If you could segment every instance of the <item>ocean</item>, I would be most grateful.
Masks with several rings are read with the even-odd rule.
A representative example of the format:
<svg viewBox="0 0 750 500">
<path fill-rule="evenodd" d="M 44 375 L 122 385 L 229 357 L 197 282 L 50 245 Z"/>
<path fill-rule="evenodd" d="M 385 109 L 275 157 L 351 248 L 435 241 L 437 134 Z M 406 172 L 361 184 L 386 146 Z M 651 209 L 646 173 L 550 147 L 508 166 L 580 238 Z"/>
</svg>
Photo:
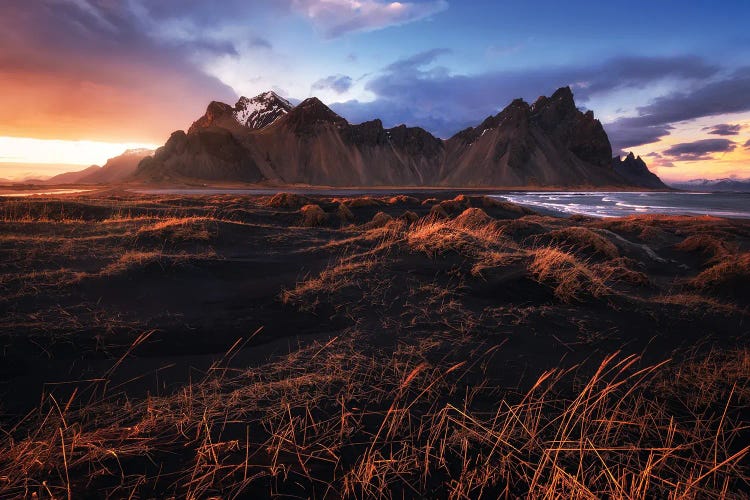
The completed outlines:
<svg viewBox="0 0 750 500">
<path fill-rule="evenodd" d="M 492 197 L 505 200 L 552 214 L 567 215 L 578 214 L 599 217 L 618 217 L 642 214 L 693 215 L 706 215 L 731 218 L 750 218 L 750 193 L 666 192 L 510 192 L 494 195 Z"/>
</svg>

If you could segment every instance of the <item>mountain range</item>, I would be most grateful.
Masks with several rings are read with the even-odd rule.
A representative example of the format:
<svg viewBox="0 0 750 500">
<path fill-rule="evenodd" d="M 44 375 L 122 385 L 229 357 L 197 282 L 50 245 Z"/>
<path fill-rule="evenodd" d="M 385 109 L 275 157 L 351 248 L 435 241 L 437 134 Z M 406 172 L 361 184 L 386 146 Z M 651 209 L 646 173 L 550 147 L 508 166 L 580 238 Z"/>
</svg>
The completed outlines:
<svg viewBox="0 0 750 500">
<path fill-rule="evenodd" d="M 570 88 L 562 87 L 549 97 L 540 97 L 531 105 L 518 98 L 496 115 L 488 117 L 478 125 L 461 131 L 444 141 L 421 128 L 402 125 L 386 129 L 379 119 L 352 125 L 314 96 L 295 105 L 273 92 L 266 92 L 253 98 L 241 97 L 234 106 L 216 101 L 209 103 L 205 113 L 186 130 L 174 132 L 163 146 L 155 150 L 129 150 L 100 167 L 95 165 L 79 171 L 65 173 L 37 183 L 46 184 L 109 184 L 126 182 L 152 184 L 247 183 L 271 186 L 300 185 L 342 187 L 376 186 L 455 187 L 578 188 L 668 189 L 639 156 L 612 157 L 612 149 L 604 128 L 591 111 L 582 112 L 577 108 Z"/>
<path fill-rule="evenodd" d="M 379 119 L 352 125 L 315 97 L 309 98 L 295 106 L 271 91 L 250 99 L 243 97 L 233 106 L 219 102 L 210 103 L 205 113 L 185 131 L 174 132 L 163 146 L 141 161 L 133 177 L 135 181 L 148 183 L 239 182 L 276 186 L 303 185 L 343 187 L 369 186 L 502 187 L 610 187 L 668 189 L 639 158 L 613 159 L 611 146 L 605 130 L 591 111 L 583 112 L 577 109 L 571 89 L 563 86 L 550 97 L 541 97 L 531 105 L 518 98 L 496 115 L 488 117 L 478 126 L 465 129 L 447 140 L 440 139 L 421 128 L 402 125 L 386 129 Z"/>
<path fill-rule="evenodd" d="M 670 183 L 670 186 L 679 189 L 695 191 L 722 192 L 737 192 L 750 193 L 750 178 L 745 178 L 727 177 L 729 178 L 711 179 L 697 179 L 681 182 Z"/>
<path fill-rule="evenodd" d="M 63 173 L 44 180 L 40 180 L 26 181 L 40 184 L 54 185 L 61 184 L 109 184 L 123 182 L 133 177 L 141 160 L 148 156 L 153 154 L 154 150 L 144 149 L 129 149 L 120 155 L 109 159 L 104 166 L 93 165 L 84 169 L 77 171 Z"/>
</svg>

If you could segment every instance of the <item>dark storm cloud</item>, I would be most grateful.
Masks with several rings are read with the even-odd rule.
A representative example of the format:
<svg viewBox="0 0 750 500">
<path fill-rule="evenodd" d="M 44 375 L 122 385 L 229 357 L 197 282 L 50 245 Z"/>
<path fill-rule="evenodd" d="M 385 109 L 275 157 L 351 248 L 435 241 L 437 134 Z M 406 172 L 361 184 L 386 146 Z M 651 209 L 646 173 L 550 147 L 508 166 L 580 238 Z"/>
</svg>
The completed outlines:
<svg viewBox="0 0 750 500">
<path fill-rule="evenodd" d="M 750 95 L 750 65 L 737 70 L 727 77 L 720 80 L 707 83 L 689 92 L 671 94 L 657 99 L 651 104 L 638 108 L 641 116 L 641 122 L 650 125 L 684 121 L 702 117 L 739 112 L 750 110 L 750 99 L 746 96 Z"/>
<path fill-rule="evenodd" d="M 658 98 L 648 105 L 637 108 L 638 116 L 618 119 L 605 127 L 612 132 L 613 145 L 619 148 L 636 146 L 652 142 L 669 133 L 670 124 L 699 118 L 746 111 L 750 110 L 750 101 L 747 97 L 750 93 L 750 67 L 742 67 L 725 77 L 696 86 L 692 91 L 674 93 Z"/>
<path fill-rule="evenodd" d="M 646 126 L 640 124 L 638 117 L 632 118 L 622 118 L 605 125 L 605 129 L 607 132 L 614 151 L 623 151 L 630 148 L 659 141 L 662 137 L 667 136 L 674 127 L 669 124 L 652 125 Z"/>
<path fill-rule="evenodd" d="M 712 135 L 729 136 L 733 136 L 738 135 L 742 127 L 742 124 L 719 124 L 709 127 L 705 127 L 702 129 Z"/>
<path fill-rule="evenodd" d="M 748 149 L 750 149 L 750 140 L 748 140 L 744 143 L 744 147 Z"/>
<path fill-rule="evenodd" d="M 676 144 L 663 152 L 663 155 L 669 157 L 674 160 L 691 161 L 710 159 L 713 153 L 724 153 L 733 151 L 736 147 L 736 143 L 727 139 L 705 139 L 692 142 Z"/>
<path fill-rule="evenodd" d="M 347 92 L 353 86 L 353 81 L 351 77 L 344 75 L 332 75 L 319 80 L 312 84 L 312 91 L 328 90 L 329 89 L 339 94 Z"/>
<path fill-rule="evenodd" d="M 450 52 L 448 49 L 433 49 L 392 63 L 367 83 L 366 88 L 376 96 L 376 100 L 365 103 L 354 101 L 335 104 L 334 108 L 352 121 L 363 121 L 376 116 L 391 117 L 386 122 L 391 125 L 403 122 L 420 125 L 443 137 L 451 135 L 469 124 L 475 124 L 487 116 L 496 113 L 515 98 L 521 97 L 533 101 L 540 95 L 548 95 L 558 87 L 571 85 L 580 104 L 594 95 L 622 88 L 641 88 L 660 80 L 668 78 L 698 81 L 716 74 L 719 68 L 696 57 L 621 57 L 586 66 L 550 67 L 525 70 L 488 72 L 475 75 L 454 75 L 446 68 L 435 64 L 439 57 Z M 665 133 L 663 129 L 651 130 L 644 137 L 633 137 L 642 140 Z"/>
</svg>

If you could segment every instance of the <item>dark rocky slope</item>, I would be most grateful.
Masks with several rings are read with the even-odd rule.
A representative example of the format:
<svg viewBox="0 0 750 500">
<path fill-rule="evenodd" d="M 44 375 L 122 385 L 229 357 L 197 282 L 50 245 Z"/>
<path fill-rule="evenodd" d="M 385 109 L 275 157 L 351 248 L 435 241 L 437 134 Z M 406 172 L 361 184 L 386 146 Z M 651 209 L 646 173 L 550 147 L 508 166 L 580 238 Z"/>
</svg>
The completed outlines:
<svg viewBox="0 0 750 500">
<path fill-rule="evenodd" d="M 519 99 L 514 101 L 498 115 L 488 118 L 478 127 L 464 130 L 447 141 L 448 155 L 441 184 L 464 186 L 604 186 L 625 185 L 629 183 L 616 174 L 611 167 L 611 147 L 607 136 L 599 121 L 595 119 L 592 112 L 582 113 L 576 108 L 571 90 L 567 87 L 558 90 L 550 98 L 541 97 L 531 106 Z"/>
<path fill-rule="evenodd" d="M 228 129 L 213 126 L 195 130 L 188 134 L 182 131 L 174 132 L 165 145 L 157 150 L 154 155 L 143 159 L 138 168 L 136 178 L 158 182 L 169 181 L 186 181 L 195 180 L 257 182 L 265 180 L 250 154 Z"/>
<path fill-rule="evenodd" d="M 436 138 L 421 128 L 401 126 L 386 129 L 378 119 L 353 126 L 316 98 L 309 98 L 295 107 L 271 92 L 252 99 L 242 98 L 233 106 L 212 101 L 204 115 L 191 126 L 187 133 L 174 133 L 165 146 L 141 163 L 135 178 L 144 182 L 165 182 L 190 180 L 237 181 L 278 185 L 366 186 L 577 187 L 665 188 L 636 168 L 614 166 L 610 142 L 601 124 L 590 111 L 583 113 L 577 109 L 570 88 L 558 89 L 551 97 L 541 97 L 532 105 L 517 99 L 497 115 L 489 117 L 480 126 L 462 131 L 446 141 Z"/>
<path fill-rule="evenodd" d="M 652 189 L 669 189 L 658 176 L 651 172 L 640 156 L 637 157 L 631 152 L 623 159 L 619 156 L 612 159 L 612 163 L 614 171 L 632 184 Z"/>
<path fill-rule="evenodd" d="M 131 149 L 118 156 L 108 159 L 104 166 L 93 165 L 80 171 L 68 172 L 54 176 L 41 182 L 48 185 L 67 184 L 107 184 L 120 182 L 129 178 L 134 175 L 139 164 L 143 159 L 154 153 L 152 150 L 142 149 Z"/>
</svg>

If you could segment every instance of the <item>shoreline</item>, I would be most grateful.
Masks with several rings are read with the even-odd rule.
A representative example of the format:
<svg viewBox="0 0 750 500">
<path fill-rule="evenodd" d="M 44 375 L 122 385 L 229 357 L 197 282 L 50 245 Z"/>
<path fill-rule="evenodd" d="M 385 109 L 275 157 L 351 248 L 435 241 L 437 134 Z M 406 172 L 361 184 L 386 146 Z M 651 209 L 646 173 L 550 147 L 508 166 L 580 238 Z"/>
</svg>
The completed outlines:
<svg viewBox="0 0 750 500">
<path fill-rule="evenodd" d="M 738 219 L 750 219 L 750 213 L 743 208 L 750 203 L 750 194 L 739 193 L 684 191 L 594 189 L 520 188 L 504 188 L 396 187 L 322 187 L 302 186 L 274 187 L 245 184 L 217 184 L 201 186 L 160 186 L 125 184 L 114 186 L 71 185 L 61 186 L 44 186 L 35 191 L 36 187 L 31 185 L 19 190 L 0 188 L 0 199 L 66 196 L 106 195 L 118 193 L 128 196 L 162 196 L 166 195 L 185 196 L 268 196 L 285 193 L 307 196 L 365 196 L 408 195 L 441 197 L 461 194 L 493 196 L 520 204 L 553 216 L 566 217 L 578 215 L 600 218 L 623 217 L 652 214 L 724 217 Z M 707 197 L 704 201 L 692 196 Z"/>
</svg>

